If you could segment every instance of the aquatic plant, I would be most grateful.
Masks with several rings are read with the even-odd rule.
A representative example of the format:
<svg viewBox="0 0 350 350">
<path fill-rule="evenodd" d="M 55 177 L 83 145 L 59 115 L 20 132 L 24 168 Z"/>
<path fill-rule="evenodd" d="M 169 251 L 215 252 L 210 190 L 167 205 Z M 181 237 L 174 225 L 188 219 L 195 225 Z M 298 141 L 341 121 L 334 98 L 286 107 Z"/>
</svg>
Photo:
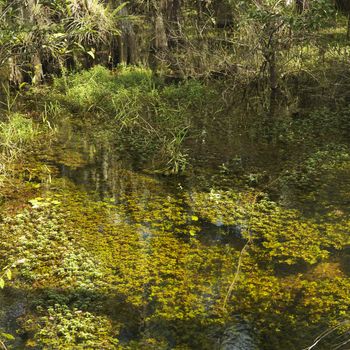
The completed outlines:
<svg viewBox="0 0 350 350">
<path fill-rule="evenodd" d="M 102 316 L 98 316 L 91 313 L 74 308 L 72 309 L 65 305 L 56 304 L 49 307 L 42 316 L 37 319 L 27 319 L 25 327 L 29 329 L 38 329 L 33 340 L 27 342 L 27 348 L 40 347 L 45 349 L 49 348 L 62 349 L 84 349 L 89 348 L 112 349 L 116 349 L 119 341 L 111 336 L 112 322 L 107 318 Z"/>
<path fill-rule="evenodd" d="M 12 236 L 11 242 L 1 238 L 0 254 L 7 262 L 14 257 L 25 259 L 20 268 L 14 270 L 15 280 L 8 283 L 9 287 L 25 289 L 31 310 L 17 320 L 27 334 L 27 346 L 74 348 L 93 347 L 131 349 L 140 347 L 161 349 L 174 343 L 174 348 L 192 348 L 211 349 L 229 315 L 240 313 L 259 331 L 259 336 L 277 339 L 282 345 L 279 335 L 286 328 L 295 331 L 310 329 L 317 324 L 330 324 L 339 317 L 345 317 L 349 283 L 340 265 L 335 269 L 328 262 L 329 250 L 342 249 L 347 243 L 347 222 L 345 217 L 333 216 L 333 221 L 317 222 L 302 217 L 298 211 L 282 208 L 265 197 L 259 197 L 253 209 L 254 192 L 214 191 L 185 194 L 181 197 L 159 192 L 161 187 L 157 180 L 134 174 L 129 174 L 133 191 L 121 193 L 118 199 L 106 197 L 103 201 L 95 200 L 66 180 L 54 180 L 49 191 L 38 188 L 38 195 L 30 199 L 26 208 L 14 214 L 5 214 L 0 225 L 0 237 Z M 227 302 L 226 312 L 222 307 L 228 289 L 234 277 L 240 249 L 232 243 L 223 244 L 203 238 L 202 224 L 209 222 L 222 226 L 221 237 L 240 234 L 239 240 L 252 235 L 253 241 L 244 255 L 238 281 Z M 229 227 L 240 227 L 239 231 L 224 230 Z M 208 330 L 206 336 L 195 337 L 204 330 Z M 154 191 L 145 191 L 146 182 Z M 289 264 L 297 271 L 287 272 Z M 128 340 L 122 334 L 135 334 Z"/>
</svg>

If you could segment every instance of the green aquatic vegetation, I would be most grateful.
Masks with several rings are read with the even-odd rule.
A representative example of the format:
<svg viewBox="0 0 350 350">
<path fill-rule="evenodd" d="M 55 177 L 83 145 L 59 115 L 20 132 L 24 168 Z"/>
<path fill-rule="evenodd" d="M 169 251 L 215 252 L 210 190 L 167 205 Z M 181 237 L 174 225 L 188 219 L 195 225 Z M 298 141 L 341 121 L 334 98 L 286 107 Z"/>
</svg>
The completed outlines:
<svg viewBox="0 0 350 350">
<path fill-rule="evenodd" d="M 113 332 L 113 327 L 111 321 L 106 317 L 95 315 L 89 312 L 80 310 L 75 308 L 71 309 L 65 305 L 54 304 L 54 306 L 50 306 L 41 317 L 31 320 L 27 320 L 25 327 L 29 329 L 38 329 L 33 339 L 27 343 L 27 348 L 35 348 L 39 347 L 45 349 L 84 349 L 88 348 L 103 349 L 115 349 L 119 341 L 112 336 Z"/>
<path fill-rule="evenodd" d="M 117 273 L 115 277 L 108 276 L 110 285 L 115 285 L 115 291 L 120 295 L 125 295 L 126 301 L 138 307 L 152 302 L 157 304 L 158 311 L 151 317 L 167 317 L 184 319 L 195 317 L 199 314 L 204 314 L 205 306 L 213 296 L 216 276 L 216 263 L 221 260 L 219 247 L 202 247 L 197 240 L 187 242 L 176 239 L 176 234 L 185 237 L 193 230 L 190 219 L 197 222 L 198 218 L 192 215 L 186 214 L 178 201 L 169 197 L 163 198 L 153 198 L 148 202 L 150 206 L 142 207 L 142 203 L 131 197 L 124 205 L 114 205 L 106 203 L 105 208 L 111 211 L 111 223 L 105 223 L 100 229 L 99 246 L 94 239 L 96 232 L 84 229 L 85 237 L 82 242 L 99 257 L 99 261 L 104 261 L 106 266 L 117 266 Z M 203 271 L 204 276 L 197 276 L 198 270 Z M 233 260 L 236 255 L 232 248 L 232 255 Z M 181 305 L 186 301 L 188 305 Z M 192 285 L 197 278 L 196 284 Z"/>
<path fill-rule="evenodd" d="M 349 110 L 347 106 L 343 106 L 341 105 L 334 110 L 327 107 L 310 111 L 308 114 L 302 114 L 297 116 L 292 120 L 289 128 L 287 128 L 290 141 L 301 141 L 309 143 L 310 145 L 319 144 L 323 147 L 326 140 L 332 143 L 336 140 L 342 142 L 346 142 L 349 128 Z"/>
<path fill-rule="evenodd" d="M 310 280 L 301 282 L 302 295 L 300 304 L 298 306 L 299 312 L 308 313 L 312 322 L 316 323 L 327 317 L 328 318 L 333 318 L 333 320 L 348 318 L 348 306 L 350 302 L 350 298 L 348 293 L 350 282 L 345 276 L 337 276 L 332 278 L 322 278 L 321 280 L 317 281 Z"/>
<path fill-rule="evenodd" d="M 350 156 L 349 148 L 344 145 L 328 145 L 322 149 L 319 149 L 310 155 L 292 171 L 287 171 L 281 181 L 294 181 L 295 186 L 304 188 L 309 187 L 313 189 L 321 184 L 322 177 L 328 176 L 340 171 L 349 170 Z"/>
<path fill-rule="evenodd" d="M 119 296 L 120 302 L 116 301 L 116 306 L 123 310 L 124 304 L 133 306 L 136 310 L 134 315 L 127 314 L 128 310 L 120 311 L 124 322 L 130 317 L 140 322 L 154 322 L 158 319 L 169 320 L 186 320 L 200 317 L 205 324 L 208 314 L 219 308 L 217 303 L 212 305 L 217 289 L 217 263 L 222 257 L 217 246 L 201 249 L 198 241 L 182 242 L 176 239 L 169 228 L 165 229 L 161 228 L 151 229 L 149 238 L 143 238 L 144 232 L 140 224 L 122 222 L 118 206 L 104 202 L 94 202 L 78 190 L 66 190 L 47 194 L 30 200 L 31 207 L 12 217 L 6 217 L 1 225 L 1 232 L 8 235 L 11 231 L 12 243 L 2 243 L 1 254 L 5 257 L 20 256 L 26 259 L 16 280 L 16 285 L 31 285 L 37 289 L 56 289 L 56 292 L 42 295 L 43 303 L 63 302 L 85 312 L 93 306 L 99 310 L 101 301 L 106 297 Z M 25 315 L 23 327 L 34 334 L 33 344 L 44 344 L 48 341 L 44 332 L 57 332 L 55 324 L 49 325 L 50 316 L 45 316 L 45 311 L 38 309 L 34 315 Z M 97 293 L 97 299 L 92 301 L 83 296 L 86 292 Z M 79 290 L 83 291 L 78 300 L 74 301 Z M 157 309 L 150 314 L 148 310 L 151 305 Z M 37 317 L 44 318 L 44 323 L 37 322 Z M 165 213 L 175 215 L 169 208 Z M 73 338 L 70 346 L 77 346 Z M 119 214 L 119 220 L 115 221 L 115 214 Z M 65 323 L 69 325 L 69 320 L 58 322 Z M 232 259 L 236 256 L 232 250 Z"/>
<path fill-rule="evenodd" d="M 228 226 L 233 225 L 240 228 L 242 235 L 246 238 L 250 237 L 258 243 L 252 249 L 256 249 L 263 260 L 290 264 L 294 264 L 301 260 L 311 264 L 328 257 L 331 248 L 341 249 L 349 245 L 349 238 L 346 232 L 348 223 L 343 221 L 339 223 L 322 223 L 312 219 L 306 219 L 296 210 L 287 209 L 279 206 L 275 203 L 266 199 L 259 199 L 251 193 L 235 193 L 231 191 L 213 191 L 209 193 L 195 193 L 191 195 L 192 209 L 202 217 L 214 224 Z"/>
<path fill-rule="evenodd" d="M 13 214 L 4 212 L 0 226 L 0 255 L 9 263 L 14 259 L 24 259 L 20 267 L 14 269 L 14 280 L 7 283 L 8 287 L 25 290 L 29 301 L 28 312 L 18 320 L 21 330 L 27 332 L 27 348 L 71 348 L 164 349 L 176 338 L 174 348 L 185 349 L 198 348 L 211 350 L 217 340 L 215 336 L 232 314 L 241 314 L 260 331 L 262 337 L 278 338 L 284 328 L 297 332 L 310 327 L 312 323 L 332 324 L 338 317 L 346 317 L 348 281 L 341 265 L 328 262 L 329 249 L 344 247 L 348 223 L 346 215 L 335 211 L 323 223 L 303 218 L 298 211 L 284 208 L 253 192 L 216 191 L 173 194 L 164 190 L 160 182 L 153 178 L 125 170 L 122 174 L 126 182 L 116 197 L 97 200 L 65 179 L 53 180 L 49 188 L 38 188 L 36 196 L 29 199 L 26 207 Z M 202 224 L 207 222 L 233 226 L 240 225 L 243 237 L 254 237 L 244 255 L 238 280 L 224 310 L 223 305 L 229 287 L 235 275 L 239 254 L 235 245 L 202 241 Z M 307 271 L 277 274 L 287 266 L 301 262 L 307 263 Z M 123 334 L 132 332 L 130 339 L 124 339 Z M 230 231 L 223 230 L 223 235 L 231 235 Z M 208 330 L 207 334 L 197 337 L 204 330 Z"/>
<path fill-rule="evenodd" d="M 63 201 L 59 194 L 52 197 L 36 198 L 30 201 L 32 208 L 19 213 L 15 216 L 5 218 L 1 225 L 1 231 L 4 235 L 11 233 L 12 243 L 4 242 L 1 246 L 1 255 L 5 258 L 10 259 L 16 256 L 24 260 L 17 274 L 15 285 L 25 288 L 33 287 L 37 289 L 58 290 L 52 293 L 44 293 L 38 297 L 53 303 L 58 301 L 64 304 L 47 309 L 38 307 L 34 315 L 27 314 L 22 322 L 22 327 L 35 335 L 33 339 L 28 340 L 28 347 L 40 345 L 46 348 L 55 344 L 60 348 L 77 348 L 86 346 L 99 347 L 109 344 L 113 349 L 112 334 L 109 341 L 106 334 L 110 334 L 112 327 L 110 322 L 105 318 L 91 314 L 86 310 L 90 305 L 89 291 L 93 292 L 98 290 L 104 285 L 103 270 L 98 262 L 82 248 L 78 248 L 79 230 L 69 229 L 65 226 L 67 215 L 61 207 Z M 79 290 L 84 291 L 76 302 L 73 311 L 69 309 Z"/>
<path fill-rule="evenodd" d="M 204 219 L 214 224 L 221 225 L 241 225 L 244 230 L 248 225 L 249 215 L 253 209 L 253 204 L 255 196 L 254 192 L 248 193 L 237 193 L 233 191 L 218 191 L 212 190 L 208 193 L 204 192 L 195 192 L 190 194 L 189 200 L 192 210 Z"/>
<path fill-rule="evenodd" d="M 184 198 L 176 198 L 169 195 L 165 197 L 151 194 L 145 198 L 140 198 L 137 193 L 129 195 L 121 196 L 122 203 L 118 209 L 125 213 L 124 215 L 136 223 L 163 232 L 177 233 L 181 235 L 195 235 L 200 230 L 200 226 L 198 224 L 198 217 L 189 213 L 186 207 L 186 203 Z"/>
<path fill-rule="evenodd" d="M 303 161 L 300 161 L 296 167 L 285 171 L 281 175 L 278 182 L 281 190 L 287 193 L 287 198 L 283 200 L 287 205 L 294 206 L 298 203 L 298 207 L 306 213 L 319 213 L 321 217 L 325 213 L 338 210 L 347 212 L 347 199 L 349 190 L 350 158 L 350 154 L 349 147 L 344 144 L 339 145 L 333 144 L 329 144 L 317 150 L 312 150 Z"/>
<path fill-rule="evenodd" d="M 13 243 L 10 246 L 10 254 L 26 260 L 21 267 L 21 274 L 25 279 L 34 283 L 38 286 L 43 285 L 50 285 L 54 286 L 65 277 L 73 286 L 83 282 L 78 274 L 72 280 L 71 275 L 71 270 L 73 270 L 77 260 L 86 264 L 87 263 L 83 252 L 70 256 L 70 250 L 75 246 L 72 240 L 74 236 L 73 232 L 67 233 L 62 226 L 65 217 L 57 214 L 54 208 L 48 207 L 50 203 L 42 203 L 37 199 L 32 201 L 33 210 L 42 210 L 47 207 L 48 209 L 45 216 L 34 213 L 26 212 L 21 213 L 11 220 L 6 220 L 2 225 L 3 230 L 8 230 L 12 226 Z M 55 270 L 51 268 L 57 263 Z M 93 264 L 95 272 L 96 265 Z M 8 245 L 4 244 L 5 248 Z"/>
</svg>

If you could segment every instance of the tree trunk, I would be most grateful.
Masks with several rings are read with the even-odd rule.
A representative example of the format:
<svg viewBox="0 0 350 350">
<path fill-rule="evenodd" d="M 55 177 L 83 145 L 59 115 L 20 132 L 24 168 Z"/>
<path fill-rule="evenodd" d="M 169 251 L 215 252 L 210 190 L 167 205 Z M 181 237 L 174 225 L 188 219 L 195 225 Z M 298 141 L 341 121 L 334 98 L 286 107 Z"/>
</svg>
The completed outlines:
<svg viewBox="0 0 350 350">
<path fill-rule="evenodd" d="M 32 69 L 32 84 L 40 84 L 44 77 L 42 63 L 40 55 L 40 43 L 33 43 L 34 52 L 32 55 L 31 63 Z M 27 6 L 25 9 L 24 15 L 25 15 L 24 19 L 28 24 L 29 26 L 33 26 L 40 23 L 41 19 L 35 17 L 35 13 L 34 9 L 36 5 L 36 0 L 27 0 Z"/>
<path fill-rule="evenodd" d="M 181 33 L 180 23 L 181 5 L 181 0 L 172 0 L 169 6 L 169 12 L 168 16 L 169 20 L 168 37 L 168 43 L 169 47 L 177 47 L 178 45 Z"/>
<path fill-rule="evenodd" d="M 119 63 L 126 64 L 133 64 L 137 63 L 138 57 L 136 47 L 136 39 L 133 24 L 128 20 L 124 18 L 121 22 L 121 35 L 117 38 L 118 48 L 118 59 Z M 120 11 L 120 15 L 124 16 L 128 16 L 128 11 L 126 6 Z"/>
<path fill-rule="evenodd" d="M 40 56 L 41 55 L 37 52 L 33 55 L 32 59 L 33 73 L 32 82 L 33 84 L 37 84 L 41 83 L 44 77 L 42 62 Z"/>
<path fill-rule="evenodd" d="M 279 85 L 279 80 L 277 62 L 278 43 L 275 37 L 275 28 L 270 28 L 268 33 L 266 42 L 263 43 L 263 53 L 267 66 L 268 70 L 269 90 L 270 94 L 269 99 L 269 114 L 271 120 L 276 116 L 276 110 L 278 105 Z"/>
<path fill-rule="evenodd" d="M 17 61 L 15 57 L 10 57 L 8 63 L 9 61 L 9 66 L 10 72 L 9 79 L 10 83 L 14 84 L 14 85 L 18 86 L 24 81 L 24 77 L 22 72 L 17 63 Z"/>
<path fill-rule="evenodd" d="M 271 46 L 271 52 L 269 56 L 269 62 L 268 60 L 269 70 L 269 78 L 270 92 L 269 113 L 271 118 L 274 118 L 276 114 L 276 108 L 278 104 L 278 76 L 276 60 L 276 55 L 275 48 Z"/>
<path fill-rule="evenodd" d="M 166 31 L 163 16 L 160 12 L 156 17 L 155 20 L 155 41 L 154 46 L 157 52 L 158 51 L 163 51 L 167 49 L 168 47 L 168 43 Z"/>
<path fill-rule="evenodd" d="M 150 64 L 153 71 L 157 70 L 161 62 L 164 61 L 167 49 L 168 49 L 168 43 L 166 29 L 162 12 L 158 10 L 155 15 L 154 22 L 154 39 L 151 47 Z"/>
</svg>

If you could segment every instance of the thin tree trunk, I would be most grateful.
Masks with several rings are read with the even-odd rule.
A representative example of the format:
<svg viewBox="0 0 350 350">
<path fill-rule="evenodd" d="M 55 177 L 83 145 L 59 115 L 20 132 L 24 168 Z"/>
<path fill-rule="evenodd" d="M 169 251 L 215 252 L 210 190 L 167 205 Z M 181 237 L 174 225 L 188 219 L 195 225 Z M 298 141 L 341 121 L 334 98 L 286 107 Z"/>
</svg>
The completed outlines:
<svg viewBox="0 0 350 350">
<path fill-rule="evenodd" d="M 202 22 L 203 15 L 202 0 L 197 0 L 196 5 L 197 3 L 197 25 L 200 25 Z"/>
<path fill-rule="evenodd" d="M 164 21 L 163 15 L 160 13 L 158 13 L 155 19 L 155 42 L 154 46 L 157 51 L 163 51 L 167 49 L 168 47 L 168 43 L 166 31 Z"/>
<path fill-rule="evenodd" d="M 154 39 L 152 45 L 150 61 L 150 65 L 153 70 L 156 71 L 160 64 L 164 60 L 168 47 L 168 43 L 166 29 L 162 12 L 158 10 L 155 16 L 154 23 Z"/>
<path fill-rule="evenodd" d="M 42 81 L 44 76 L 42 63 L 40 55 L 40 49 L 39 47 L 35 47 L 35 51 L 33 55 L 32 56 L 31 62 L 32 68 L 32 83 L 35 84 L 40 84 Z M 26 9 L 24 13 L 25 17 L 24 20 L 27 21 L 30 26 L 33 26 L 37 24 L 40 24 L 40 17 L 38 20 L 35 16 L 35 12 L 34 9 L 36 5 L 36 0 L 27 0 L 27 5 Z M 32 44 L 36 46 L 37 42 Z M 25 19 L 27 18 L 28 20 Z"/>
<path fill-rule="evenodd" d="M 8 62 L 10 71 L 9 78 L 10 83 L 14 84 L 14 85 L 18 86 L 24 81 L 24 77 L 22 72 L 19 66 L 15 57 L 11 57 Z"/>
<path fill-rule="evenodd" d="M 32 59 L 33 73 L 32 82 L 33 84 L 37 84 L 41 83 L 44 77 L 43 68 L 41 58 L 39 53 L 37 52 L 33 55 Z"/>
<path fill-rule="evenodd" d="M 180 31 L 180 22 L 181 4 L 181 0 L 173 0 L 171 3 L 169 13 L 170 11 L 169 16 L 168 43 L 169 47 L 177 47 L 179 42 L 181 29 Z"/>
<path fill-rule="evenodd" d="M 122 32 L 120 36 L 117 40 L 118 44 L 118 51 L 119 63 L 130 64 L 136 64 L 138 59 L 136 43 L 136 38 L 134 30 L 133 25 L 129 20 L 125 19 L 121 23 L 121 30 Z M 126 6 L 120 11 L 120 15 L 124 16 L 128 16 L 128 11 Z"/>
<path fill-rule="evenodd" d="M 119 64 L 123 64 L 127 62 L 127 50 L 125 46 L 126 42 L 125 37 L 125 33 L 122 33 L 117 39 L 118 48 L 117 46 L 118 53 L 118 62 Z"/>
<path fill-rule="evenodd" d="M 276 111 L 278 103 L 278 77 L 276 61 L 276 53 L 274 47 L 273 48 L 272 46 L 268 64 L 269 66 L 270 93 L 269 112 L 271 118 L 274 118 L 276 114 Z"/>
</svg>

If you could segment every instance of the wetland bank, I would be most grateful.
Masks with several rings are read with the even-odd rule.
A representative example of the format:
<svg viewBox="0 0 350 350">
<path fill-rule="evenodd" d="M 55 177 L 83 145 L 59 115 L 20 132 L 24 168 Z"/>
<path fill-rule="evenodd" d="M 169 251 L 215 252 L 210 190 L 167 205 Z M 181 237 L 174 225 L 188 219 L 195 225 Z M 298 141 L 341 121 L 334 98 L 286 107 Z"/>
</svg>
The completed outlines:
<svg viewBox="0 0 350 350">
<path fill-rule="evenodd" d="M 260 350 L 345 349 L 349 341 L 350 271 L 350 164 L 349 51 L 344 18 L 326 1 L 314 1 L 301 13 L 283 2 L 269 1 L 265 4 L 215 1 L 200 8 L 186 1 L 176 10 L 174 1 L 159 7 L 135 1 L 117 8 L 118 33 L 106 26 L 110 9 L 101 2 L 55 2 L 55 7 L 39 0 L 29 22 L 19 29 L 15 26 L 21 5 L 1 4 L 2 18 L 11 33 L 36 35 L 45 45 L 30 48 L 38 54 L 34 66 L 19 45 L 2 36 L 11 48 L 10 58 L 26 61 L 27 82 L 19 82 L 1 72 L 3 84 L 1 98 L 0 143 L 0 349 L 51 349 Z M 116 37 L 118 55 L 106 58 L 105 44 Z M 149 47 L 145 44 L 154 30 L 161 38 Z M 129 43 L 133 34 L 138 40 L 138 51 Z M 159 16 L 163 16 L 167 30 L 162 35 Z M 150 10 L 155 21 L 149 22 L 142 16 Z M 61 18 L 65 31 L 61 33 L 57 18 Z M 120 39 L 128 53 L 123 57 Z M 151 57 L 145 62 L 145 48 Z M 223 5 L 228 16 L 222 18 Z M 182 15 L 174 21 L 175 11 Z M 234 17 L 239 23 L 227 23 Z M 33 5 L 29 0 L 24 10 Z M 162 38 L 168 42 L 162 48 Z"/>
</svg>

